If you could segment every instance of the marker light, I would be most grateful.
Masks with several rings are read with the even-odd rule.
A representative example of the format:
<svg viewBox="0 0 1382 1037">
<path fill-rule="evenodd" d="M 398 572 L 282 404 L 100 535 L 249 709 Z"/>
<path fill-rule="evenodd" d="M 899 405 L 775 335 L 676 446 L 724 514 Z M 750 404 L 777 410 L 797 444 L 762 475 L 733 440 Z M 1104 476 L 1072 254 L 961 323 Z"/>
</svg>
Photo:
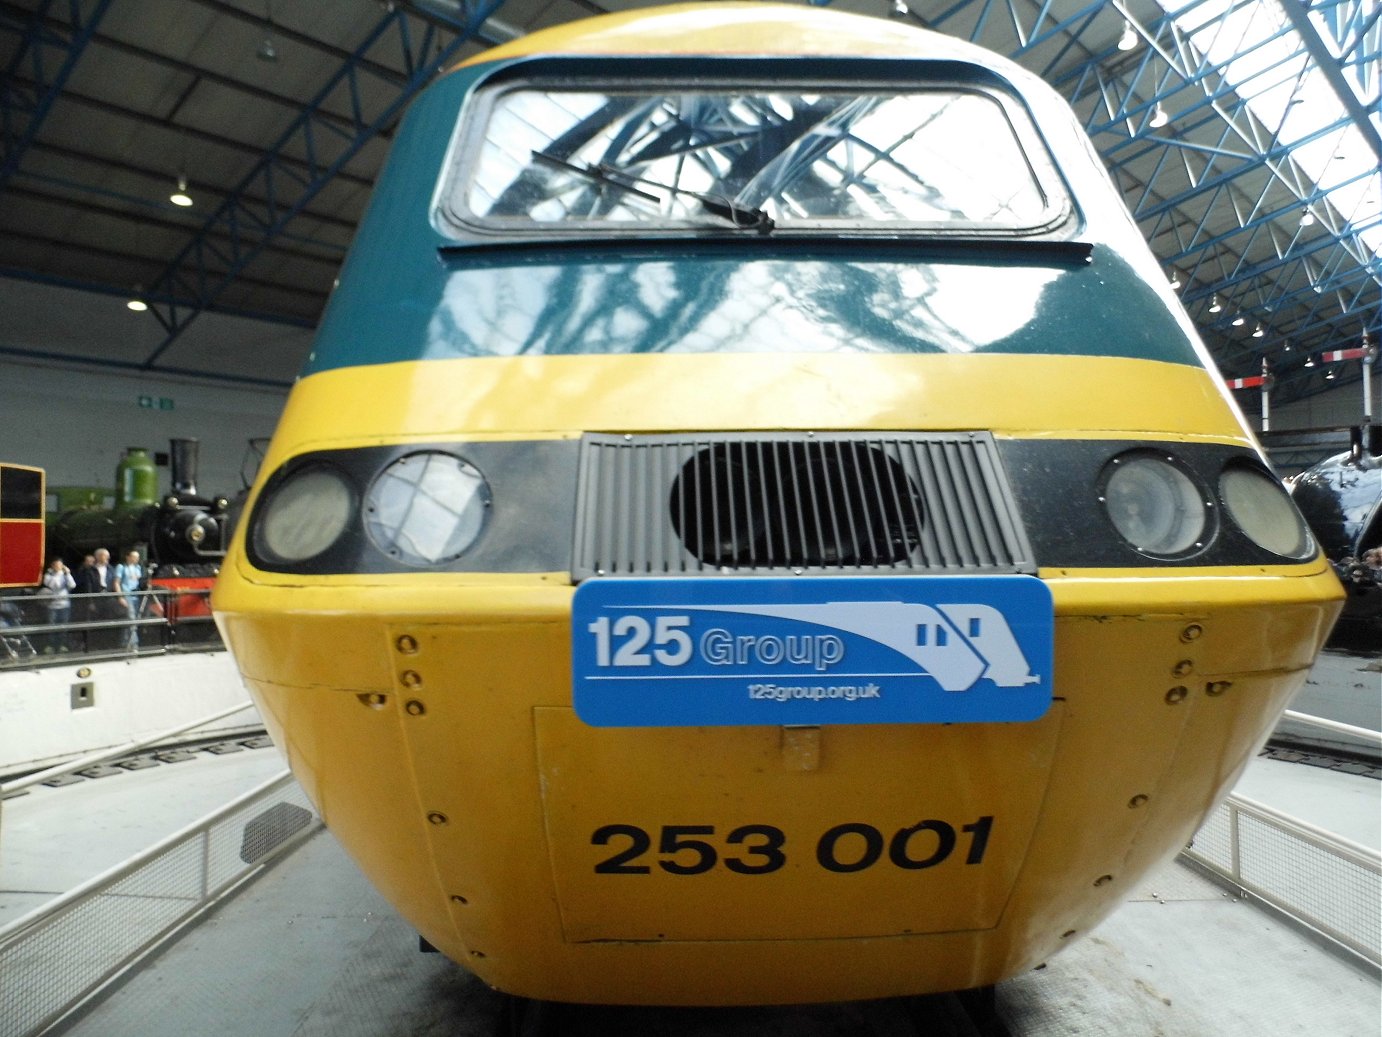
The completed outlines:
<svg viewBox="0 0 1382 1037">
<path fill-rule="evenodd" d="M 1247 536 L 1264 549 L 1289 558 L 1305 558 L 1314 552 L 1314 543 L 1307 527 L 1285 489 L 1265 472 L 1246 465 L 1234 465 L 1225 469 L 1220 478 L 1219 491 L 1228 513 Z"/>
<path fill-rule="evenodd" d="M 1105 471 L 1103 502 L 1115 529 L 1129 543 L 1141 552 L 1166 557 L 1185 554 L 1203 545 L 1207 519 L 1204 496 L 1188 475 L 1164 455 L 1148 453 L 1133 453 L 1114 459 Z"/>
<path fill-rule="evenodd" d="M 446 452 L 426 451 L 400 457 L 385 468 L 369 487 L 364 504 L 364 524 L 369 537 L 382 552 L 407 565 L 428 566 L 456 559 L 474 542 L 482 530 L 491 500 L 490 487 L 479 470 L 464 460 Z"/>
<path fill-rule="evenodd" d="M 252 534 L 256 551 L 266 559 L 279 563 L 297 563 L 320 555 L 335 543 L 346 529 L 355 514 L 355 492 L 342 474 L 329 467 L 317 465 L 307 467 L 289 476 L 272 491 L 268 499 L 258 505 Z"/>
</svg>

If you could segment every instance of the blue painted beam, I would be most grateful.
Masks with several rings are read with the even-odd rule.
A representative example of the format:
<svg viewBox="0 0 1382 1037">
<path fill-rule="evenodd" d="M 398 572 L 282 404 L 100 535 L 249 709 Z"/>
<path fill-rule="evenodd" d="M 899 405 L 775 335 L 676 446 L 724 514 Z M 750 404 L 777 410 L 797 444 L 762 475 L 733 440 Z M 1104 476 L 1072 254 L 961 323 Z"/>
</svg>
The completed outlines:
<svg viewBox="0 0 1382 1037">
<path fill-rule="evenodd" d="M 132 294 L 130 286 L 119 286 L 38 272 L 31 270 L 0 265 L 0 277 L 70 289 L 128 300 Z M 316 321 L 282 314 L 218 305 L 213 310 L 219 314 L 245 318 L 261 322 L 309 330 L 315 329 Z"/>
<path fill-rule="evenodd" d="M 1280 5 L 1320 72 L 1325 78 L 1377 159 L 1378 164 L 1382 166 L 1382 138 L 1372 120 L 1377 114 L 1380 102 L 1378 97 L 1371 97 L 1366 107 L 1345 79 L 1341 63 L 1324 43 L 1308 15 L 1310 10 L 1299 0 L 1279 0 Z"/>
<path fill-rule="evenodd" d="M 126 361 L 21 348 L 0 346 L 0 358 L 7 357 L 31 361 L 35 360 L 60 363 L 100 369 L 140 372 L 148 371 L 146 365 L 137 361 Z M 291 381 L 232 375 L 189 368 L 160 366 L 157 373 L 202 380 L 210 383 L 280 389 L 285 391 L 293 387 Z"/>
<path fill-rule="evenodd" d="M 440 29 L 400 8 L 386 9 L 380 21 L 237 187 L 231 191 L 197 234 L 150 286 L 151 309 L 166 331 L 164 339 L 145 359 L 144 368 L 152 368 L 200 312 L 210 307 L 240 274 L 362 147 L 393 123 L 405 105 L 461 47 L 503 0 L 477 0 L 464 4 L 467 29 L 444 41 Z M 393 91 L 383 105 L 367 104 L 361 86 L 366 80 L 376 90 L 381 85 L 368 66 L 369 54 L 392 47 L 398 49 L 401 64 L 410 71 L 403 85 L 383 84 Z M 343 90 L 348 98 L 353 135 L 334 121 L 320 117 L 328 98 L 338 101 Z M 289 168 L 281 158 L 290 149 L 309 160 L 306 173 Z M 261 204 L 251 204 L 250 194 L 266 200 Z"/>
<path fill-rule="evenodd" d="M 65 33 L 50 28 L 48 13 L 55 0 L 43 0 L 25 28 L 0 83 L 0 191 L 16 170 L 110 5 L 111 0 L 68 0 L 69 27 Z M 15 82 L 23 70 L 34 85 L 31 89 L 19 89 Z"/>
</svg>

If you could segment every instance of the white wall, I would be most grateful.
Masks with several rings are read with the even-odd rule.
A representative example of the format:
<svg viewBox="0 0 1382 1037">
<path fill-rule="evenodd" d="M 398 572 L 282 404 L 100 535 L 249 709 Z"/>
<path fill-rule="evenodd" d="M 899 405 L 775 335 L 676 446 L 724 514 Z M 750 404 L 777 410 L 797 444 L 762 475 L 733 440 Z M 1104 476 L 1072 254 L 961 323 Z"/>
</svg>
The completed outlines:
<svg viewBox="0 0 1382 1037">
<path fill-rule="evenodd" d="M 115 487 L 116 466 L 127 446 L 145 447 L 152 453 L 168 451 L 170 438 L 194 438 L 200 441 L 197 485 L 200 493 L 232 496 L 242 488 L 240 472 L 249 438 L 271 436 L 286 398 L 286 391 L 237 388 L 196 381 L 63 366 L 18 363 L 0 358 L 0 460 L 45 467 L 49 485 L 91 485 Z M 161 469 L 160 490 L 170 486 L 167 469 Z M 159 400 L 171 400 L 173 409 L 158 409 Z M 140 397 L 151 398 L 154 407 L 140 407 Z"/>
<path fill-rule="evenodd" d="M 0 277 L 0 460 L 45 467 L 50 485 L 114 486 L 116 465 L 129 445 L 167 453 L 171 437 L 200 440 L 198 490 L 207 495 L 235 495 L 242 487 L 240 471 L 249 438 L 271 436 L 286 398 L 287 389 L 307 354 L 312 332 L 301 328 L 215 313 L 201 314 L 160 357 L 158 363 L 185 373 L 142 372 L 139 367 L 165 339 L 154 314 L 128 311 L 124 298 Z M 159 487 L 167 490 L 170 480 L 165 469 Z M 141 396 L 153 405 L 140 407 Z"/>
<path fill-rule="evenodd" d="M 1273 407 L 1271 411 L 1271 426 L 1273 430 L 1307 429 L 1355 425 L 1361 423 L 1363 412 L 1363 382 L 1356 380 L 1350 385 L 1279 408 Z M 1371 414 L 1373 422 L 1382 421 L 1382 369 L 1382 363 L 1375 362 L 1372 366 Z M 1335 366 L 1356 376 L 1360 361 L 1342 361 Z"/>
</svg>

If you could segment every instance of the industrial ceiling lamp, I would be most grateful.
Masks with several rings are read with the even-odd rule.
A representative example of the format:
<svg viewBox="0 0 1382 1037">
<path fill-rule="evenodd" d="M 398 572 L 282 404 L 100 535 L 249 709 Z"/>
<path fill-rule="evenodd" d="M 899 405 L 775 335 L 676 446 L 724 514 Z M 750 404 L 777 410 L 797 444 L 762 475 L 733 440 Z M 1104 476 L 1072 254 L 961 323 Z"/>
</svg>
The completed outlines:
<svg viewBox="0 0 1382 1037">
<path fill-rule="evenodd" d="M 1170 119 L 1168 114 L 1162 106 L 1160 102 L 1157 102 L 1154 107 L 1152 115 L 1149 121 L 1150 128 L 1159 128 L 1163 127 L 1169 123 Z"/>
<path fill-rule="evenodd" d="M 892 0 L 890 16 L 894 19 L 906 19 L 910 13 L 910 10 L 907 4 L 902 0 Z"/>
<path fill-rule="evenodd" d="M 135 285 L 135 294 L 126 303 L 127 308 L 134 312 L 144 312 L 148 310 L 148 304 L 144 298 L 141 286 Z"/>
<path fill-rule="evenodd" d="M 1208 312 L 1215 314 L 1221 312 L 1222 307 L 1219 301 L 1216 293 L 1212 295 L 1211 307 L 1210 305 Z"/>
<path fill-rule="evenodd" d="M 1307 368 L 1313 368 L 1315 365 L 1314 354 L 1309 354 L 1303 366 Z"/>
<path fill-rule="evenodd" d="M 272 24 L 272 15 L 271 0 L 266 0 L 266 20 L 268 24 L 268 30 L 256 53 L 257 58 L 266 62 L 276 62 L 278 55 L 271 36 Z"/>
<path fill-rule="evenodd" d="M 1178 290 L 1182 287 L 1182 283 L 1177 272 L 1174 267 L 1170 267 L 1168 275 L 1169 287 L 1173 290 Z"/>
<path fill-rule="evenodd" d="M 1262 339 L 1265 335 L 1265 332 L 1261 323 L 1259 322 L 1251 336 L 1254 338 Z"/>
<path fill-rule="evenodd" d="M 1315 222 L 1315 217 L 1308 207 L 1303 209 L 1300 219 L 1300 226 L 1305 227 L 1312 226 Z"/>
<path fill-rule="evenodd" d="M 1241 327 L 1246 323 L 1245 318 L 1240 313 L 1231 322 L 1232 326 L 1237 327 Z"/>
<path fill-rule="evenodd" d="M 1122 34 L 1117 44 L 1117 50 L 1125 52 L 1133 50 L 1138 45 L 1138 36 L 1134 29 L 1130 20 L 1125 19 Z"/>
<path fill-rule="evenodd" d="M 188 187 L 187 176 L 183 173 L 179 173 L 177 180 L 177 185 L 176 189 L 169 197 L 170 202 L 180 207 L 191 207 L 194 203 L 192 197 L 187 193 Z"/>
</svg>

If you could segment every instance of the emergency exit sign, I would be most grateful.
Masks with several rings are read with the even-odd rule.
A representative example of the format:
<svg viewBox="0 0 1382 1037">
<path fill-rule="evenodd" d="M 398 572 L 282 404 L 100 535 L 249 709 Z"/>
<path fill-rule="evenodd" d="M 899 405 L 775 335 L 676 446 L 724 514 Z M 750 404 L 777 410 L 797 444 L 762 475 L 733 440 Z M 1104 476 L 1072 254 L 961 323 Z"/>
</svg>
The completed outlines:
<svg viewBox="0 0 1382 1037">
<path fill-rule="evenodd" d="M 154 397 L 150 395 L 140 395 L 138 398 L 138 404 L 141 409 L 156 409 L 164 411 L 170 411 L 174 409 L 174 402 L 173 398 L 165 397 Z"/>
</svg>

